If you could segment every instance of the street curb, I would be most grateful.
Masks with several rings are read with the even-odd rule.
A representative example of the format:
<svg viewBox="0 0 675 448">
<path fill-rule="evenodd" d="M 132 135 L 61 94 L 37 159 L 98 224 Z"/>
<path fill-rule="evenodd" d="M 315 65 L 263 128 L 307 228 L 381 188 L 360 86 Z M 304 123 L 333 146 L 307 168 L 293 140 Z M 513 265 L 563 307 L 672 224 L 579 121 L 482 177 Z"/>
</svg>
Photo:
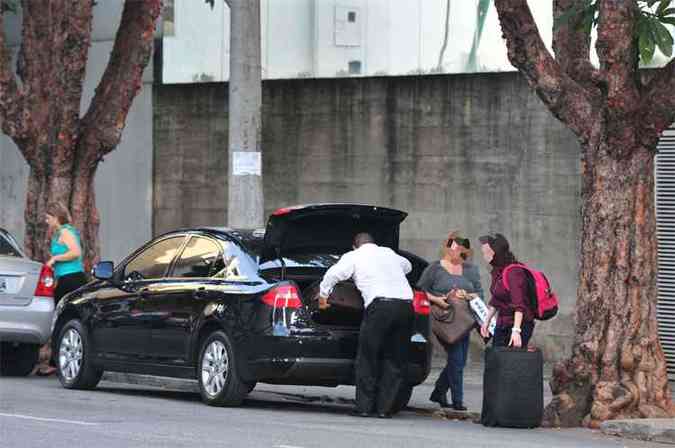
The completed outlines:
<svg viewBox="0 0 675 448">
<path fill-rule="evenodd" d="M 644 419 L 622 420 L 613 420 L 602 423 L 600 429 L 606 435 L 610 435 L 644 441 L 656 442 L 675 445 L 675 419 L 665 419 Z"/>
</svg>

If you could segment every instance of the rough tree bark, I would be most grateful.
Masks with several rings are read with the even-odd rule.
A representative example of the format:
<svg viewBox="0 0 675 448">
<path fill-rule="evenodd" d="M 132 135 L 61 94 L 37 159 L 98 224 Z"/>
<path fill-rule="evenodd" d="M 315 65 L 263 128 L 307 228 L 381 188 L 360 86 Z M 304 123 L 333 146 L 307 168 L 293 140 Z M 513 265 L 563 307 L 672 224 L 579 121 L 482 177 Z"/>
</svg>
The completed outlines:
<svg viewBox="0 0 675 448">
<path fill-rule="evenodd" d="M 119 142 L 132 101 L 142 86 L 142 74 L 152 53 L 155 22 L 161 10 L 161 0 L 129 0 L 125 2 L 110 60 L 90 105 L 84 116 L 79 115 L 85 71 L 91 39 L 93 4 L 92 0 L 22 0 L 22 38 L 17 60 L 16 74 L 12 68 L 10 52 L 5 41 L 3 18 L 0 14 L 0 118 L 3 132 L 15 142 L 30 168 L 25 209 L 25 246 L 27 254 L 34 259 L 44 260 L 48 257 L 47 232 L 44 215 L 47 204 L 57 200 L 69 206 L 76 226 L 81 231 L 86 265 L 90 266 L 99 254 L 98 237 L 99 220 L 94 197 L 94 178 L 98 164 Z"/>
<path fill-rule="evenodd" d="M 574 19 L 554 31 L 555 60 L 543 44 L 526 0 L 495 0 L 511 63 L 518 69 L 551 112 L 578 136 L 582 152 L 582 221 L 580 277 L 577 297 L 575 337 L 571 357 L 555 366 L 551 385 L 554 396 L 545 413 L 545 423 L 554 426 L 598 426 L 604 420 L 620 418 L 663 417 L 675 415 L 666 373 L 665 361 L 657 333 L 656 308 L 657 251 L 653 169 L 656 144 L 661 134 L 675 119 L 675 66 L 673 62 L 658 70 L 647 84 L 642 83 L 638 67 L 638 51 L 635 36 L 636 17 L 639 12 L 637 2 L 632 0 L 601 0 L 596 49 L 600 60 L 600 68 L 593 68 L 589 60 L 590 41 L 588 36 L 577 30 Z M 555 17 L 584 0 L 554 0 Z"/>
</svg>

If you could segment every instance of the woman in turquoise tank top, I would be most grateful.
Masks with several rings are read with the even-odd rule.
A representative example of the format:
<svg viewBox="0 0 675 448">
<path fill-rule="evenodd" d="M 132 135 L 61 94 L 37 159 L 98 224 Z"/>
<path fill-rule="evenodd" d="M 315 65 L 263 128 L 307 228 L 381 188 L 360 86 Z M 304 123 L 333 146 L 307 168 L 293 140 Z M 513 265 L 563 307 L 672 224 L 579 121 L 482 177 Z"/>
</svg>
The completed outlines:
<svg viewBox="0 0 675 448">
<path fill-rule="evenodd" d="M 83 264 L 81 243 L 79 233 L 76 228 L 71 225 L 71 216 L 68 210 L 63 204 L 53 203 L 48 206 L 45 219 L 51 235 L 50 257 L 46 264 L 53 268 L 56 281 L 56 286 L 54 294 L 55 306 L 67 294 L 79 288 L 87 282 Z M 52 356 L 48 366 L 41 366 L 35 373 L 44 376 L 53 374 L 56 370 Z"/>
<path fill-rule="evenodd" d="M 54 275 L 56 279 L 55 302 L 58 303 L 62 297 L 86 283 L 82 257 L 82 251 L 79 233 L 71 224 L 71 217 L 69 211 L 63 204 L 55 203 L 47 206 L 46 221 L 49 227 L 49 232 L 52 236 L 50 249 L 51 257 L 46 264 L 54 269 Z"/>
</svg>

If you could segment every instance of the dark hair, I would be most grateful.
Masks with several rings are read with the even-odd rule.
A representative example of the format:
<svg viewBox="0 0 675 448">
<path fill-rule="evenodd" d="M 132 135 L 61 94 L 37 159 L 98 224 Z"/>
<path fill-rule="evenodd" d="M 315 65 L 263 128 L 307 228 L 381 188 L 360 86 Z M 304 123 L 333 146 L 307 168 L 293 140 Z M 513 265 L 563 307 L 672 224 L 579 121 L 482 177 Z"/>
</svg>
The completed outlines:
<svg viewBox="0 0 675 448">
<path fill-rule="evenodd" d="M 363 233 L 359 233 L 354 237 L 353 242 L 354 248 L 358 248 L 364 244 L 370 243 L 374 243 L 374 240 L 372 236 L 368 233 L 362 232 Z"/>
<path fill-rule="evenodd" d="M 499 233 L 492 234 L 489 234 L 479 237 L 480 244 L 488 244 L 495 254 L 490 264 L 495 268 L 502 268 L 510 264 L 518 263 L 518 261 L 514 255 L 510 250 L 510 246 L 508 241 L 505 236 Z"/>
<path fill-rule="evenodd" d="M 56 218 L 60 225 L 69 224 L 72 220 L 71 215 L 67 207 L 63 204 L 59 202 L 53 202 L 48 205 L 46 211 L 47 214 Z"/>
</svg>

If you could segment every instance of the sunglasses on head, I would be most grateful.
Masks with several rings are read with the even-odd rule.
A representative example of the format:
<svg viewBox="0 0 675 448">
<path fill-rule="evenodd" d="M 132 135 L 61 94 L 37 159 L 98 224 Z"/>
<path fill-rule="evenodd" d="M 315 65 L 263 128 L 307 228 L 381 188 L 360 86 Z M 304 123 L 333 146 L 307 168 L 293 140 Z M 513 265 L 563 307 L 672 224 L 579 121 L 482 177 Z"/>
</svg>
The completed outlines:
<svg viewBox="0 0 675 448">
<path fill-rule="evenodd" d="M 454 242 L 461 246 L 465 248 L 470 248 L 470 243 L 468 239 L 459 237 L 456 237 L 456 238 L 448 240 L 446 247 L 451 247 L 453 242 Z"/>
</svg>

